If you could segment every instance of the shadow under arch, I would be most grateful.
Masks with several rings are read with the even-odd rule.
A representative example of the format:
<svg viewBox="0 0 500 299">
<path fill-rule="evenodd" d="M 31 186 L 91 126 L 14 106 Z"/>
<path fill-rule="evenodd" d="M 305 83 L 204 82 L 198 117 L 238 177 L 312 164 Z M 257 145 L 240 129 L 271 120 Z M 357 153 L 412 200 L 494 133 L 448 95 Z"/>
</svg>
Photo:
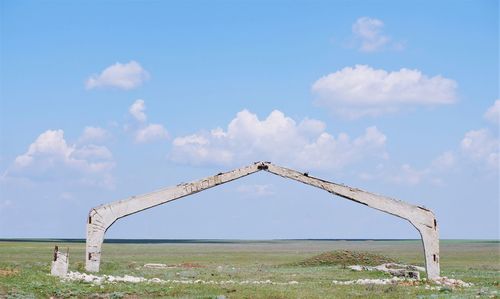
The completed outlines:
<svg viewBox="0 0 500 299">
<path fill-rule="evenodd" d="M 408 221 L 417 229 L 421 236 L 424 252 L 427 278 L 436 280 L 440 275 L 439 252 L 439 234 L 435 217 L 433 212 L 426 208 L 409 204 L 405 202 L 344 185 L 338 184 L 310 176 L 306 173 L 301 173 L 294 170 L 275 165 L 269 162 L 256 162 L 248 166 L 212 176 L 196 181 L 177 185 L 142 195 L 129 197 L 129 198 L 92 208 L 89 214 L 87 224 L 86 253 L 86 270 L 92 272 L 98 272 L 100 267 L 101 249 L 106 231 L 113 223 L 119 219 L 135 213 L 205 190 L 243 177 L 260 171 L 264 171 L 322 189 L 330 193 L 404 219 Z"/>
</svg>

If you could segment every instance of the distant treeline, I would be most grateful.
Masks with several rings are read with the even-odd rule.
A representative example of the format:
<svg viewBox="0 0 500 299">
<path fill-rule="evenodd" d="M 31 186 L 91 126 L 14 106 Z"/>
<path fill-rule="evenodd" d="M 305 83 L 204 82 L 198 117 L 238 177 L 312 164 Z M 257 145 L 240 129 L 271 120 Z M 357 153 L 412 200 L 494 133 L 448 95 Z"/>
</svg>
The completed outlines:
<svg viewBox="0 0 500 299">
<path fill-rule="evenodd" d="M 357 241 L 361 242 L 372 241 L 376 242 L 379 241 L 420 241 L 420 239 L 283 239 L 261 240 L 248 240 L 226 239 L 105 239 L 103 243 L 114 243 L 118 244 L 122 243 L 127 244 L 160 244 L 164 243 L 167 244 L 194 244 L 198 243 L 203 244 L 223 244 L 246 243 L 282 243 L 298 241 L 316 241 L 320 242 L 325 241 L 350 241 L 348 242 Z M 85 243 L 87 239 L 69 238 L 65 239 L 43 238 L 9 238 L 1 239 L 0 237 L 0 242 L 43 242 L 66 243 Z M 442 239 L 441 241 L 451 242 L 449 241 L 492 243 L 500 243 L 500 240 L 449 240 L 451 239 L 444 240 Z"/>
</svg>

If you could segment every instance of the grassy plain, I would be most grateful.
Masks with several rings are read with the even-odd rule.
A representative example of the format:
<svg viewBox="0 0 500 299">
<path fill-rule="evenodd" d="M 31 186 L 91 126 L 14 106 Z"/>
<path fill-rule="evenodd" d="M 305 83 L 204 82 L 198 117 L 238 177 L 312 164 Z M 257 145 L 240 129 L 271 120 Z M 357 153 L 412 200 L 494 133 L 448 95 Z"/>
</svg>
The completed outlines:
<svg viewBox="0 0 500 299">
<path fill-rule="evenodd" d="M 14 298 L 81 297 L 108 298 L 138 298 L 161 297 L 202 298 L 314 298 L 453 298 L 496 297 L 499 291 L 500 255 L 500 243 L 496 241 L 471 241 L 449 240 L 441 241 L 441 275 L 474 283 L 472 288 L 429 290 L 423 286 L 365 285 L 334 285 L 331 280 L 349 280 L 363 278 L 381 278 L 389 276 L 375 272 L 354 272 L 340 265 L 309 266 L 300 262 L 321 253 L 334 250 L 363 251 L 383 255 L 406 264 L 423 265 L 423 258 L 420 240 L 372 241 L 280 240 L 276 241 L 187 241 L 160 243 L 104 243 L 100 275 L 105 274 L 118 276 L 129 275 L 151 278 L 155 277 L 165 280 L 175 280 L 195 279 L 221 281 L 268 280 L 279 282 L 297 281 L 299 284 L 285 285 L 244 285 L 234 284 L 218 285 L 196 284 L 109 283 L 98 285 L 81 282 L 63 282 L 49 275 L 53 248 L 56 244 L 63 250 L 70 248 L 70 271 L 84 272 L 85 244 L 80 242 L 48 241 L 38 242 L 0 241 L 0 297 Z M 173 266 L 166 269 L 149 269 L 142 266 L 147 263 L 161 263 Z"/>
</svg>

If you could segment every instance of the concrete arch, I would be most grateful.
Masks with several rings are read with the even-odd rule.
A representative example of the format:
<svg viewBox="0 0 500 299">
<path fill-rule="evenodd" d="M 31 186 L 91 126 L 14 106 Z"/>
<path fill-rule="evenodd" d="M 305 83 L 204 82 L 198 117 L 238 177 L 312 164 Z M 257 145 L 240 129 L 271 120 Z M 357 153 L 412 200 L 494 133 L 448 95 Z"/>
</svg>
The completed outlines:
<svg viewBox="0 0 500 299">
<path fill-rule="evenodd" d="M 256 162 L 254 164 L 189 183 L 185 183 L 146 194 L 132 197 L 93 208 L 89 214 L 87 222 L 86 257 L 86 270 L 92 272 L 99 272 L 101 249 L 105 233 L 110 226 L 118 219 L 210 188 L 217 186 L 260 171 L 266 171 L 279 176 L 307 184 L 324 190 L 330 193 L 404 219 L 408 221 L 419 231 L 423 245 L 427 276 L 430 280 L 440 277 L 439 252 L 439 236 L 437 222 L 432 211 L 422 207 L 409 204 L 405 202 L 347 186 L 334 183 L 310 176 L 307 174 L 275 165 L 269 162 Z"/>
</svg>

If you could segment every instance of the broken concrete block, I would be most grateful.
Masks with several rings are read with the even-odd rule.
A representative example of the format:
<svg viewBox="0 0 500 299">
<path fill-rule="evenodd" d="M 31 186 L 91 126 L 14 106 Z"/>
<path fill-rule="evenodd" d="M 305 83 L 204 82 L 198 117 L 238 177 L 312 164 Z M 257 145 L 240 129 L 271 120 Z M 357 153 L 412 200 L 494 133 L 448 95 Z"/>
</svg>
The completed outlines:
<svg viewBox="0 0 500 299">
<path fill-rule="evenodd" d="M 411 278 L 419 280 L 420 278 L 420 273 L 417 271 L 409 271 L 405 269 L 389 269 L 388 272 L 390 274 L 397 277 Z"/>
<path fill-rule="evenodd" d="M 68 271 L 69 257 L 69 252 L 65 253 L 63 253 L 58 250 L 58 246 L 55 246 L 54 253 L 54 258 L 52 262 L 51 269 L 51 275 L 63 278 L 66 277 Z"/>
</svg>

